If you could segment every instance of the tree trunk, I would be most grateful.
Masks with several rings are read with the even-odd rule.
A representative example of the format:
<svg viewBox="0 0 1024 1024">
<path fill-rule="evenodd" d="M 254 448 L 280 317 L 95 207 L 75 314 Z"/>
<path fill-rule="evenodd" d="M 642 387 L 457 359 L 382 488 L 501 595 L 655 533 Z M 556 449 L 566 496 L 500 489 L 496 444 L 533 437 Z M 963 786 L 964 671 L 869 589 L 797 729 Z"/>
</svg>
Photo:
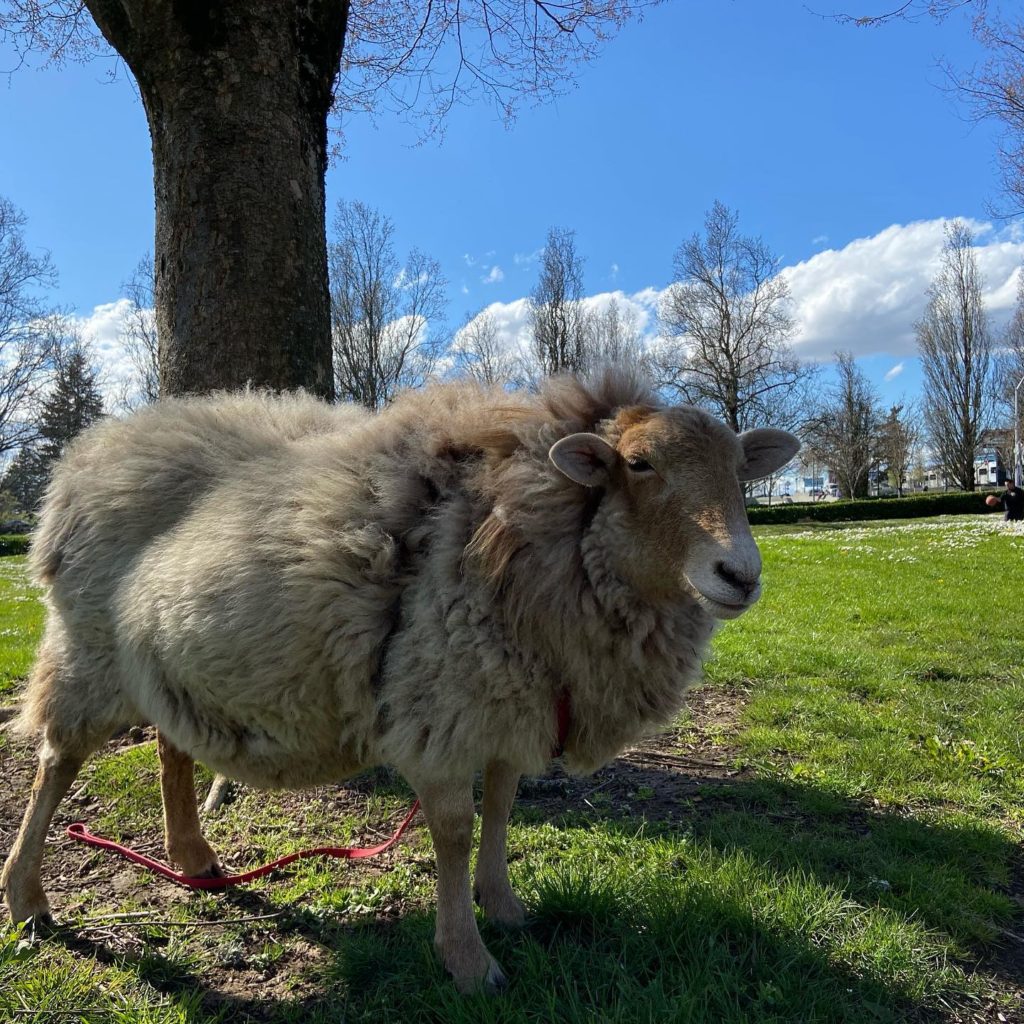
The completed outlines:
<svg viewBox="0 0 1024 1024">
<path fill-rule="evenodd" d="M 283 389 L 302 387 L 325 398 L 333 395 L 325 219 L 326 124 L 347 21 L 348 5 L 344 0 L 251 0 L 244 4 L 190 0 L 89 0 L 88 5 L 105 36 L 131 67 L 140 88 L 152 137 L 156 210 L 155 275 L 162 395 L 256 386 Z"/>
</svg>

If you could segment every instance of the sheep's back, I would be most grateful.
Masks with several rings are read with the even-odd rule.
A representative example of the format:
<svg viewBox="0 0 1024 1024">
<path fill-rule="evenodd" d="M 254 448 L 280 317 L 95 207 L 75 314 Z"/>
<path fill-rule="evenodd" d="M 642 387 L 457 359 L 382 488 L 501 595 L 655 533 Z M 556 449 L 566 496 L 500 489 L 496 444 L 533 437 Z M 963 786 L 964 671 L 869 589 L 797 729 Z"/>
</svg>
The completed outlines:
<svg viewBox="0 0 1024 1024">
<path fill-rule="evenodd" d="M 57 466 L 47 492 L 32 550 L 31 567 L 39 583 L 55 583 L 60 575 L 78 576 L 71 586 L 94 582 L 105 566 L 115 568 L 181 520 L 194 503 L 246 463 L 304 437 L 346 430 L 366 417 L 366 413 L 351 407 L 333 408 L 305 395 L 275 397 L 258 392 L 164 401 L 122 420 L 103 420 L 75 440 Z"/>
</svg>

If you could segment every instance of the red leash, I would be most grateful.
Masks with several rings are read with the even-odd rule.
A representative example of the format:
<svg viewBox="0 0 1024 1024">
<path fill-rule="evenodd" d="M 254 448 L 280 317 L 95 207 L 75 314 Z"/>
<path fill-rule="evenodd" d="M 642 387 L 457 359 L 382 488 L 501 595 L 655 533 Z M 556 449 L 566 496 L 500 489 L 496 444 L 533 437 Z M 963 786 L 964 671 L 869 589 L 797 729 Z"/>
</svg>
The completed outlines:
<svg viewBox="0 0 1024 1024">
<path fill-rule="evenodd" d="M 395 844 L 408 828 L 419 809 L 421 802 L 417 799 L 393 836 L 380 845 L 362 848 L 325 846 L 299 851 L 252 870 L 234 875 L 214 877 L 192 877 L 176 872 L 165 864 L 120 844 L 93 834 L 83 822 L 75 822 L 65 830 L 69 837 L 95 847 L 115 852 L 179 884 L 193 889 L 216 890 L 228 888 L 257 879 L 298 860 L 319 856 L 346 859 L 363 859 L 379 855 Z M 552 753 L 553 758 L 562 755 L 571 724 L 571 707 L 568 694 L 564 691 L 559 698 L 556 709 L 558 737 L 556 746 Z"/>
<path fill-rule="evenodd" d="M 166 865 L 120 844 L 97 836 L 90 832 L 84 823 L 75 822 L 65 830 L 70 837 L 96 847 L 115 852 L 179 884 L 194 889 L 215 890 L 229 888 L 264 876 L 279 868 L 301 859 L 320 856 L 348 859 L 363 859 L 381 854 L 395 844 L 405 832 L 419 809 L 420 803 L 417 799 L 406 817 L 392 837 L 380 845 L 362 848 L 325 846 L 304 850 L 285 856 L 258 868 L 235 875 L 215 877 L 190 877 L 174 871 Z"/>
</svg>

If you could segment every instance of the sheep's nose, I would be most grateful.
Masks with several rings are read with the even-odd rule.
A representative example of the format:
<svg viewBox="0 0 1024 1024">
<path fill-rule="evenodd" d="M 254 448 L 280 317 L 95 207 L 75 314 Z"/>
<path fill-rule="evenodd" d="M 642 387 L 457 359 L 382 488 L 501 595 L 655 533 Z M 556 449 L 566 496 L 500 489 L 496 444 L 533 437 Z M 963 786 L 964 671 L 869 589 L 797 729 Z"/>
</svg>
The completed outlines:
<svg viewBox="0 0 1024 1024">
<path fill-rule="evenodd" d="M 729 585 L 738 589 L 749 591 L 757 584 L 760 574 L 758 568 L 730 564 L 720 560 L 715 566 L 715 570 L 718 576 Z"/>
</svg>

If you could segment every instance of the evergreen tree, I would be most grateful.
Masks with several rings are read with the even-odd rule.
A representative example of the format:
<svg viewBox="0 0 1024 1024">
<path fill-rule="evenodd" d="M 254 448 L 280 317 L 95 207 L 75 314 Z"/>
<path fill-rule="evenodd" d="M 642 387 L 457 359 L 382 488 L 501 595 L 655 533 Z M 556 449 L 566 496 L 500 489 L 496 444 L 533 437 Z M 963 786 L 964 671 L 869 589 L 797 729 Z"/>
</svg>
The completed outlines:
<svg viewBox="0 0 1024 1024">
<path fill-rule="evenodd" d="M 97 373 L 89 364 L 86 354 L 82 347 L 76 345 L 59 368 L 54 388 L 43 404 L 39 422 L 40 451 L 44 459 L 51 462 L 59 458 L 67 444 L 79 433 L 103 415 L 103 400 L 97 381 Z"/>
<path fill-rule="evenodd" d="M 9 495 L 13 509 L 22 514 L 33 514 L 38 508 L 49 480 L 50 472 L 50 462 L 42 454 L 38 446 L 27 444 L 21 448 L 17 456 L 8 467 L 0 483 L 0 494 Z"/>
</svg>

